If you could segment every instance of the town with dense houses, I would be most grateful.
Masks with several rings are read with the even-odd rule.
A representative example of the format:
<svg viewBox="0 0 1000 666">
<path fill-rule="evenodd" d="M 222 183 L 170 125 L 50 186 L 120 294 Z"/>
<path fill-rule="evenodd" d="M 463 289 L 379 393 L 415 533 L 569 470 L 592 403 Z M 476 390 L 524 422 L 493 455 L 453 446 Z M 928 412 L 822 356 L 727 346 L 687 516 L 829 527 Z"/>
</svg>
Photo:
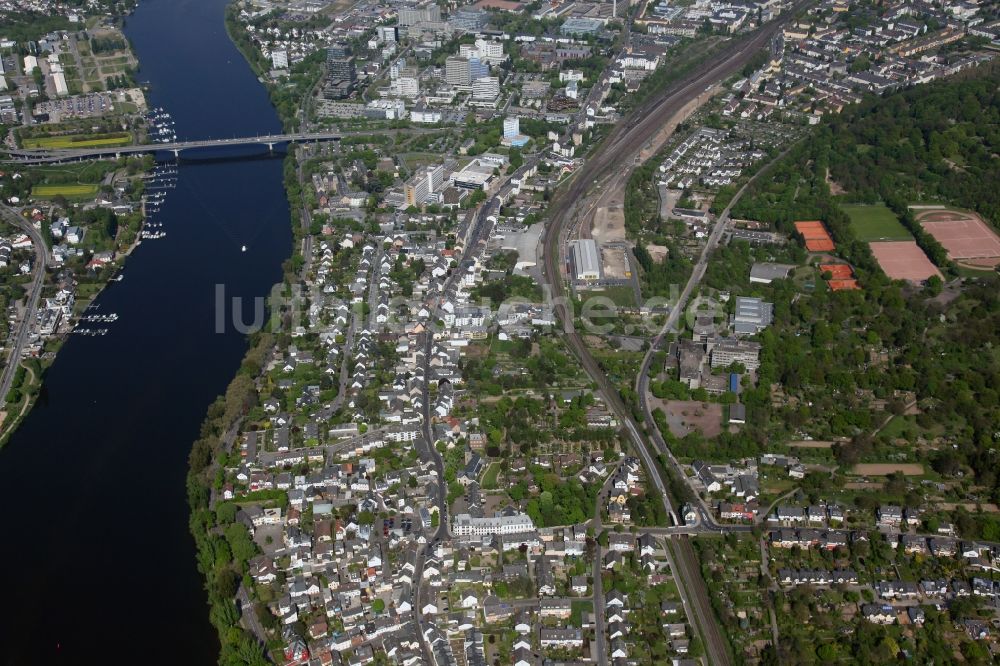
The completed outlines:
<svg viewBox="0 0 1000 666">
<path fill-rule="evenodd" d="M 710 584 L 719 618 L 736 613 L 732 650 L 754 662 L 794 610 L 731 606 L 765 579 L 764 595 L 808 587 L 836 591 L 854 618 L 885 625 L 922 625 L 925 601 L 941 609 L 963 589 L 977 589 L 990 604 L 997 596 L 974 566 L 996 567 L 996 545 L 923 532 L 924 522 L 884 522 L 883 507 L 865 508 L 800 488 L 824 470 L 811 449 L 712 462 L 680 453 L 688 500 L 671 522 L 659 505 L 644 462 L 632 455 L 614 411 L 566 359 L 553 310 L 538 292 L 541 228 L 550 194 L 627 109 L 626 99 L 682 45 L 740 33 L 782 8 L 699 3 L 691 7 L 644 5 L 627 48 L 620 43 L 625 4 L 545 4 L 522 14 L 512 7 L 356 6 L 330 25 L 320 25 L 307 5 L 242 4 L 238 20 L 275 83 L 315 61 L 325 74 L 303 120 L 318 127 L 407 122 L 420 133 L 306 149 L 302 197 L 315 233 L 303 274 L 308 297 L 297 305 L 289 332 L 280 336 L 216 490 L 256 546 L 240 593 L 270 645 L 281 645 L 286 663 L 513 663 L 695 663 L 705 656 L 666 537 L 672 525 L 697 529 L 706 519 L 739 529 L 714 557 L 760 533 L 761 544 L 740 596 Z M 969 37 L 984 18 L 961 7 L 904 5 L 866 21 L 843 2 L 813 6 L 657 150 L 652 182 L 660 194 L 660 212 L 682 240 L 664 251 L 694 257 L 706 243 L 718 212 L 712 200 L 822 118 L 870 95 L 946 77 L 990 58 L 985 52 L 942 48 Z M 796 239 L 743 219 L 728 229 L 727 242 L 750 244 L 754 260 L 738 281 L 710 286 L 718 308 L 695 315 L 690 330 L 665 348 L 652 391 L 672 436 L 734 434 L 751 418 L 739 394 L 757 384 L 764 346 L 759 339 L 779 315 L 761 288 L 802 273 L 809 256 Z M 567 270 L 578 298 L 605 295 L 628 312 L 643 305 L 632 293 L 656 294 L 629 249 L 636 239 L 605 220 L 570 245 Z M 884 547 L 902 554 L 949 558 L 951 573 L 939 593 L 894 580 L 865 553 Z M 645 350 L 617 329 L 593 341 L 626 374 Z"/>
</svg>

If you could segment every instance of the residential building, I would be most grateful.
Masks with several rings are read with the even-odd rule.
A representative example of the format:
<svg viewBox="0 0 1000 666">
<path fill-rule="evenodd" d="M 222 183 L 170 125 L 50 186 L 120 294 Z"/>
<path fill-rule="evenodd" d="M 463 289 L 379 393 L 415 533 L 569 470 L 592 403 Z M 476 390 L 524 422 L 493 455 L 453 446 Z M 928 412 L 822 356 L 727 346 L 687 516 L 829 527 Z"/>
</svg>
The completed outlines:
<svg viewBox="0 0 1000 666">
<path fill-rule="evenodd" d="M 518 513 L 512 513 L 508 515 L 499 512 L 492 517 L 474 518 L 468 514 L 456 514 L 453 523 L 453 533 L 457 536 L 479 536 L 512 534 L 532 531 L 534 527 L 533 521 L 526 514 Z"/>
<path fill-rule="evenodd" d="M 405 27 L 413 26 L 419 23 L 430 22 L 437 22 L 441 21 L 441 15 L 440 6 L 430 3 L 421 7 L 404 7 L 399 9 L 398 14 L 398 25 Z"/>
<path fill-rule="evenodd" d="M 716 338 L 709 341 L 708 346 L 710 351 L 711 367 L 727 367 L 735 363 L 741 363 L 749 372 L 758 369 L 760 364 L 759 357 L 762 346 L 757 342 L 726 338 Z"/>
</svg>

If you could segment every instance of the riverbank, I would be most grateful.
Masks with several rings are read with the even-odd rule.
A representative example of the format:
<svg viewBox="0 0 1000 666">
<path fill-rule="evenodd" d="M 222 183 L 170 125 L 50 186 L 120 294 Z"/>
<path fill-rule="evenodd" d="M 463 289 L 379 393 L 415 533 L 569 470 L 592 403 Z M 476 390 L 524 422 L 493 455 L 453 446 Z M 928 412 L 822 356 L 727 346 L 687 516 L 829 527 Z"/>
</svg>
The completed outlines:
<svg viewBox="0 0 1000 666">
<path fill-rule="evenodd" d="M 218 663 L 229 663 L 235 659 L 250 666 L 272 663 L 269 654 L 279 655 L 284 644 L 278 639 L 269 639 L 261 622 L 270 626 L 273 617 L 263 606 L 251 602 L 253 582 L 250 576 L 249 560 L 257 552 L 247 529 L 237 518 L 237 505 L 227 500 L 222 483 L 224 469 L 238 461 L 240 454 L 234 445 L 243 417 L 256 405 L 257 389 L 275 342 L 270 332 L 258 331 L 248 335 L 249 347 L 235 375 L 223 394 L 212 403 L 202 424 L 199 437 L 192 446 L 186 483 L 190 513 L 189 528 L 197 549 L 198 569 L 203 577 L 208 597 L 209 619 L 218 634 L 221 646 Z M 287 201 L 293 242 L 291 255 L 282 263 L 283 285 L 288 288 L 302 266 L 301 247 L 303 237 L 301 184 L 296 147 L 292 145 L 283 162 L 283 185 Z M 240 38 L 239 24 L 234 19 L 235 3 L 229 3 L 225 11 L 226 33 L 266 91 L 286 131 L 296 128 L 294 114 L 284 113 L 275 96 L 276 86 L 266 83 L 266 73 L 248 41 Z M 261 508 L 276 506 L 279 500 L 262 498 Z M 272 307 L 269 303 L 263 321 L 272 319 Z"/>
<path fill-rule="evenodd" d="M 0 251 L 3 255 L 0 306 L 16 303 L 19 314 L 7 336 L 6 363 L 0 382 L 4 404 L 0 414 L 0 447 L 4 446 L 30 412 L 43 387 L 45 375 L 71 334 L 106 335 L 107 326 L 80 327 L 81 320 L 96 318 L 106 325 L 115 318 L 90 314 L 91 305 L 121 271 L 128 256 L 141 243 L 147 218 L 146 180 L 154 166 L 152 156 L 76 163 L 29 166 L 13 163 L 0 172 L 0 189 L 7 207 Z M 9 147 L 49 150 L 90 146 L 114 146 L 163 140 L 163 128 L 148 115 L 144 93 L 134 79 L 139 60 L 121 28 L 135 3 L 121 3 L 113 14 L 54 15 L 49 22 L 29 21 L 30 29 L 16 33 L 21 43 L 39 44 L 37 54 L 18 58 L 6 74 L 15 83 L 11 93 L 20 112 L 5 141 Z M 19 281 L 28 274 L 38 277 L 40 290 L 31 302 L 18 298 Z"/>
<path fill-rule="evenodd" d="M 19 217 L 21 228 L 5 220 L 2 229 L 9 251 L 5 263 L 10 266 L 3 276 L 3 292 L 9 292 L 28 268 L 31 273 L 41 272 L 41 301 L 35 305 L 25 303 L 11 333 L 25 345 L 12 344 L 6 363 L 14 367 L 4 372 L 4 406 L 0 414 L 0 447 L 4 446 L 31 409 L 42 388 L 46 372 L 71 334 L 105 335 L 107 328 L 78 327 L 99 295 L 121 273 L 127 258 L 141 242 L 145 220 L 145 178 L 153 167 L 152 157 L 61 167 L 31 167 L 5 172 L 0 178 L 0 184 L 17 206 L 5 209 L 7 215 Z M 71 182 L 77 172 L 102 184 L 92 200 L 69 201 L 62 192 L 78 186 Z M 43 244 L 42 250 L 25 248 L 26 240 Z M 43 197 L 35 193 L 46 187 L 59 192 Z M 31 238 L 23 232 L 30 226 L 38 238 Z M 14 372 L 8 383 L 7 372 Z"/>
<path fill-rule="evenodd" d="M 275 344 L 274 336 L 264 329 L 248 335 L 249 347 L 238 370 L 226 389 L 209 407 L 198 438 L 192 445 L 186 484 L 190 515 L 189 528 L 197 549 L 198 570 L 202 574 L 208 596 L 209 618 L 218 633 L 221 648 L 218 663 L 223 664 L 239 659 L 239 663 L 255 666 L 272 663 L 271 655 L 280 655 L 284 643 L 278 639 L 269 639 L 262 623 L 271 629 L 274 618 L 266 608 L 253 601 L 250 560 L 258 551 L 246 526 L 237 514 L 238 508 L 224 488 L 225 469 L 239 463 L 241 455 L 236 443 L 243 419 L 251 409 L 258 408 L 257 395 Z M 293 250 L 292 256 L 283 263 L 283 284 L 286 288 L 300 266 L 294 260 L 298 250 Z M 261 496 L 254 505 L 263 509 L 285 507 L 279 497 Z M 271 321 L 275 304 L 267 303 L 263 321 Z M 286 178 L 289 167 L 294 170 L 295 158 L 290 154 L 285 160 Z M 291 229 L 298 230 L 302 225 L 295 223 Z"/>
<path fill-rule="evenodd" d="M 249 335 L 250 346 L 238 371 L 226 390 L 210 407 L 201 428 L 201 436 L 194 442 L 189 460 L 187 491 L 191 514 L 189 528 L 197 546 L 199 572 L 204 576 L 210 609 L 209 618 L 219 635 L 221 646 L 219 663 L 226 663 L 235 654 L 249 664 L 269 663 L 268 653 L 279 654 L 284 643 L 279 639 L 269 639 L 264 625 L 273 630 L 273 615 L 259 603 L 251 604 L 253 582 L 249 574 L 249 559 L 257 552 L 246 528 L 237 519 L 237 506 L 225 499 L 222 486 L 223 470 L 240 456 L 234 444 L 243 416 L 256 405 L 257 385 L 275 342 L 271 334 L 259 332 Z M 283 185 L 288 203 L 293 242 L 291 255 L 283 263 L 283 283 L 286 288 L 295 280 L 304 263 L 300 250 L 305 233 L 301 174 L 297 148 L 292 145 L 283 162 Z M 277 86 L 267 83 L 263 62 L 248 40 L 239 38 L 244 34 L 234 16 L 236 5 L 231 3 L 226 7 L 225 20 L 226 33 L 265 89 L 286 130 L 294 129 L 297 123 L 294 113 L 276 97 Z M 258 505 L 265 508 L 280 500 L 272 499 Z M 271 320 L 270 306 L 264 320 Z M 293 107 L 300 108 L 301 100 L 296 100 Z"/>
<path fill-rule="evenodd" d="M 263 641 L 263 636 L 256 636 L 241 625 L 241 618 L 252 609 L 236 602 L 236 597 L 246 587 L 251 585 L 246 563 L 254 551 L 245 526 L 236 520 L 236 505 L 219 503 L 223 490 L 221 481 L 222 470 L 230 459 L 239 458 L 239 452 L 234 452 L 234 440 L 243 416 L 255 403 L 256 393 L 254 387 L 273 344 L 273 338 L 268 334 L 259 332 L 250 336 L 250 346 L 235 377 L 224 393 L 213 402 L 201 427 L 201 435 L 192 445 L 187 478 L 187 496 L 191 512 L 189 526 L 197 548 L 198 570 L 204 576 L 210 610 L 209 619 L 218 632 L 221 648 L 218 662 L 222 664 L 238 662 L 252 666 L 270 663 L 265 654 L 265 648 L 273 648 Z"/>
<path fill-rule="evenodd" d="M 273 80 L 270 77 L 269 61 L 254 46 L 248 37 L 243 25 L 238 19 L 237 2 L 231 2 L 226 9 L 225 25 L 227 34 L 267 92 L 276 111 L 286 131 L 297 131 L 309 122 L 306 113 L 304 103 L 312 93 L 317 83 L 322 79 L 325 63 L 325 50 L 316 51 L 301 61 L 290 66 L 285 75 Z"/>
</svg>

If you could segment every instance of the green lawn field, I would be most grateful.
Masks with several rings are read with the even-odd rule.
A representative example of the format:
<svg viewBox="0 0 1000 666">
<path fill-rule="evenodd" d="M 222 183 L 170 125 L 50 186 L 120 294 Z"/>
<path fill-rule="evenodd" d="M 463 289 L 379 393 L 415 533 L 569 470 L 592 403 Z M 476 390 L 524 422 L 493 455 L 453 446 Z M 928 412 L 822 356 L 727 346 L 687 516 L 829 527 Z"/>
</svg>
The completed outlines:
<svg viewBox="0 0 1000 666">
<path fill-rule="evenodd" d="M 94 197 L 97 193 L 99 188 L 98 184 L 53 184 L 49 185 L 38 185 L 32 188 L 32 196 L 40 198 L 53 198 L 57 196 L 62 196 L 68 199 L 86 199 Z"/>
<path fill-rule="evenodd" d="M 894 213 L 884 205 L 845 205 L 840 206 L 851 219 L 851 227 L 858 239 L 863 242 L 878 241 L 891 241 L 912 240 L 912 236 L 898 220 Z"/>
<path fill-rule="evenodd" d="M 131 137 L 127 132 L 88 138 L 88 135 L 72 135 L 45 137 L 25 138 L 22 142 L 25 148 L 59 149 L 115 147 L 131 145 Z"/>
<path fill-rule="evenodd" d="M 577 294 L 581 302 L 586 302 L 588 298 L 601 297 L 609 299 L 618 306 L 623 307 L 633 307 L 636 305 L 635 300 L 635 293 L 633 287 L 629 285 L 614 285 L 595 290 L 582 290 Z"/>
<path fill-rule="evenodd" d="M 501 467 L 499 462 L 492 462 L 488 468 L 483 478 L 482 488 L 488 490 L 496 489 L 497 485 L 498 477 Z"/>
</svg>

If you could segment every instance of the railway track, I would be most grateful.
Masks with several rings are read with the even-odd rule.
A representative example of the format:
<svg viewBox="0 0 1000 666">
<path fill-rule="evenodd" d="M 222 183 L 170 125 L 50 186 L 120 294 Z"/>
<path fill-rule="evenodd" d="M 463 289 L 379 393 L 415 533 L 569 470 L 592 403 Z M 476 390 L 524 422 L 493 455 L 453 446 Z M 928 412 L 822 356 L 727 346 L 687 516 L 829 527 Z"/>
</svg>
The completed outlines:
<svg viewBox="0 0 1000 666">
<path fill-rule="evenodd" d="M 609 407 L 622 423 L 660 491 L 667 512 L 675 516 L 658 467 L 651 463 L 652 459 L 631 412 L 594 358 L 573 325 L 574 313 L 569 310 L 561 263 L 564 228 L 578 207 L 585 205 L 590 188 L 608 177 L 618 180 L 619 186 L 625 187 L 636 155 L 652 135 L 709 87 L 724 80 L 738 71 L 778 33 L 784 20 L 777 20 L 761 28 L 757 32 L 729 45 L 693 73 L 642 103 L 614 130 L 591 158 L 578 171 L 561 195 L 557 194 L 549 210 L 549 220 L 543 240 L 543 282 L 548 286 L 555 313 L 562 323 L 561 333 L 569 347 L 598 388 Z M 709 663 L 726 666 L 731 663 L 728 643 L 722 634 L 710 604 L 705 584 L 701 576 L 696 554 L 685 536 L 677 540 L 676 571 L 686 579 L 680 589 L 685 606 L 692 609 L 696 617 L 688 619 L 698 627 L 704 643 Z M 809 3 L 799 2 L 789 14 L 793 14 Z"/>
</svg>

